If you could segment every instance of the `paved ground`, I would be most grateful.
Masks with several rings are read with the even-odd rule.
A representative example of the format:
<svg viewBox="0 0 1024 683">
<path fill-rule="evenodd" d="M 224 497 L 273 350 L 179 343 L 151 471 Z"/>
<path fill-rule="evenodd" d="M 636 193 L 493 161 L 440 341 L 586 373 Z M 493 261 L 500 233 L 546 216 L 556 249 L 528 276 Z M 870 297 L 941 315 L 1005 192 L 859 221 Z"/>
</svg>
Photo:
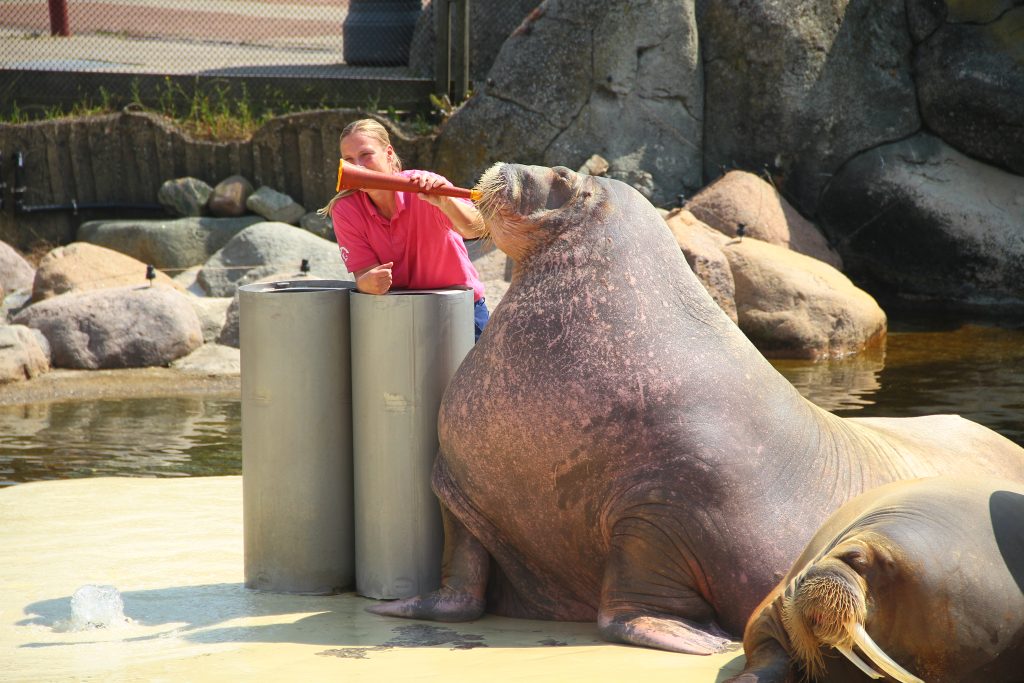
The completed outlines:
<svg viewBox="0 0 1024 683">
<path fill-rule="evenodd" d="M 69 0 L 68 8 L 71 37 L 51 37 L 47 0 L 0 0 L 0 69 L 56 70 L 131 73 L 194 74 L 263 67 L 281 76 L 283 68 L 316 68 L 321 76 L 334 75 L 323 70 L 343 70 L 350 77 L 352 68 L 343 63 L 342 27 L 347 13 L 348 0 L 77 0 Z M 376 69 L 374 76 L 387 75 Z"/>
<path fill-rule="evenodd" d="M 242 477 L 200 477 L 181 479 L 97 478 L 18 484 L 0 492 L 0 646 L 0 680 L 57 683 L 91 681 L 289 681 L 407 681 L 461 683 L 518 681 L 607 683 L 623 681 L 715 683 L 739 672 L 743 655 L 738 649 L 709 657 L 690 656 L 602 642 L 593 623 L 546 622 L 488 616 L 469 623 L 445 624 L 379 617 L 363 611 L 372 601 L 352 593 L 330 596 L 281 595 L 244 589 Z M 126 618 L 103 628 L 70 629 L 72 593 L 84 585 L 112 585 L 121 593 Z"/>
</svg>

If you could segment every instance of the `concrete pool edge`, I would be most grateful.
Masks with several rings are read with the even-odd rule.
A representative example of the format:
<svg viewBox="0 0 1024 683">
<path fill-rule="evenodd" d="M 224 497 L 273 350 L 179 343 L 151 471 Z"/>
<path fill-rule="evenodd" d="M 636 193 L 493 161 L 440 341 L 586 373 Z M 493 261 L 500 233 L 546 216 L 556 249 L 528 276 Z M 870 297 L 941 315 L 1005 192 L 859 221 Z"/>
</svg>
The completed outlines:
<svg viewBox="0 0 1024 683">
<path fill-rule="evenodd" d="M 740 671 L 743 659 L 739 650 L 705 658 L 603 643 L 592 624 L 546 622 L 489 617 L 463 624 L 441 624 L 376 617 L 362 611 L 371 601 L 351 593 L 334 596 L 303 596 L 260 593 L 243 588 L 241 476 L 171 479 L 103 478 L 27 483 L 0 490 L 0 540 L 9 551 L 0 563 L 0 649 L 11 654 L 0 659 L 0 680 L 222 680 L 244 676 L 250 680 L 398 680 L 406 678 L 452 681 L 480 680 L 483 673 L 496 680 L 628 680 L 716 682 Z M 115 585 L 123 597 L 128 624 L 104 629 L 60 632 L 60 622 L 71 617 L 70 595 L 83 584 Z"/>
</svg>

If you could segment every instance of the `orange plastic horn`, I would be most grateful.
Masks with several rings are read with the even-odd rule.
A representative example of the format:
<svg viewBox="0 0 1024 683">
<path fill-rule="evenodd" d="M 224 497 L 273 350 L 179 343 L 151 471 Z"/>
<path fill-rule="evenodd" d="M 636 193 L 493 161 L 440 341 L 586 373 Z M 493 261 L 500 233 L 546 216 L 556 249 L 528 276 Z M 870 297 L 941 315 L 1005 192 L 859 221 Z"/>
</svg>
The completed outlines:
<svg viewBox="0 0 1024 683">
<path fill-rule="evenodd" d="M 336 192 L 347 189 L 405 191 L 447 196 L 475 200 L 479 200 L 482 195 L 479 190 L 448 186 L 441 186 L 426 190 L 421 189 L 414 180 L 401 176 L 388 174 L 366 169 L 357 165 L 345 165 L 344 160 L 339 160 L 338 175 Z"/>
</svg>

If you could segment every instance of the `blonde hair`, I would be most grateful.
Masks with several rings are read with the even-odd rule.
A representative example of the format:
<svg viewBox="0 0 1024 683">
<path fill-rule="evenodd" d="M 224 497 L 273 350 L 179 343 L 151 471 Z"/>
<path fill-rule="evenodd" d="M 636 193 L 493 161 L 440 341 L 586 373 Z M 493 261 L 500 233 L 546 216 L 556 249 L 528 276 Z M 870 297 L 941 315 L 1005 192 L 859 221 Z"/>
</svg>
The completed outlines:
<svg viewBox="0 0 1024 683">
<path fill-rule="evenodd" d="M 375 140 L 385 149 L 392 144 L 387 129 L 375 119 L 365 118 L 348 123 L 339 136 L 339 146 L 346 137 L 353 134 L 362 134 Z M 330 200 L 327 205 L 317 210 L 317 215 L 328 219 L 335 203 L 340 199 L 351 194 L 357 190 L 346 189 L 341 191 Z M 392 171 L 397 173 L 403 170 L 402 161 L 395 151 L 391 156 Z"/>
</svg>

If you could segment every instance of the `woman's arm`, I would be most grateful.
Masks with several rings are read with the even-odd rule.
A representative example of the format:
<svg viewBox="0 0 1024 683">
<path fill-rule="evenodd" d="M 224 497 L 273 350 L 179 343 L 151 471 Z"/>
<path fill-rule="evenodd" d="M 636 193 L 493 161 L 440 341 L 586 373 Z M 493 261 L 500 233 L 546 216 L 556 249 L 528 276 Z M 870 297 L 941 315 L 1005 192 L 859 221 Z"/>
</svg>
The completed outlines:
<svg viewBox="0 0 1024 683">
<path fill-rule="evenodd" d="M 353 273 L 355 280 L 357 290 L 363 293 L 381 295 L 388 292 L 392 283 L 392 274 L 393 262 L 388 262 L 361 269 Z"/>
</svg>

